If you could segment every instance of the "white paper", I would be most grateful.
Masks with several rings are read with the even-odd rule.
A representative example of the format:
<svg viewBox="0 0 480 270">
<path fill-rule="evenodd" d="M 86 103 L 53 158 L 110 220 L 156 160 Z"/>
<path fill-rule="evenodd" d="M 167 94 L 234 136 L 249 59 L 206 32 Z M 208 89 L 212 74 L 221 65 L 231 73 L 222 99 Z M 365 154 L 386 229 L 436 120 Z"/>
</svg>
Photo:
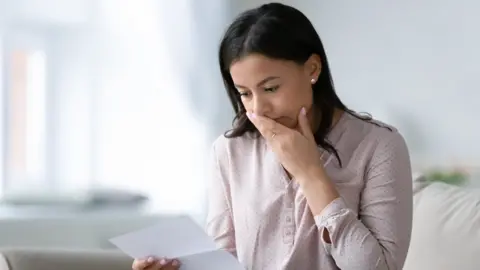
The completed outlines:
<svg viewBox="0 0 480 270">
<path fill-rule="evenodd" d="M 214 250 L 216 251 L 205 252 L 178 258 L 181 263 L 181 270 L 246 270 L 243 267 L 234 256 L 226 251 L 220 250 Z"/>
<path fill-rule="evenodd" d="M 159 222 L 152 226 L 112 238 L 110 241 L 112 243 L 125 253 L 133 258 L 145 258 L 150 256 L 173 258 L 178 259 L 181 263 L 181 270 L 201 270 L 205 269 L 214 270 L 245 270 L 233 255 L 223 250 L 217 250 L 215 243 L 193 220 L 188 217 L 182 216 L 161 217 Z"/>
</svg>

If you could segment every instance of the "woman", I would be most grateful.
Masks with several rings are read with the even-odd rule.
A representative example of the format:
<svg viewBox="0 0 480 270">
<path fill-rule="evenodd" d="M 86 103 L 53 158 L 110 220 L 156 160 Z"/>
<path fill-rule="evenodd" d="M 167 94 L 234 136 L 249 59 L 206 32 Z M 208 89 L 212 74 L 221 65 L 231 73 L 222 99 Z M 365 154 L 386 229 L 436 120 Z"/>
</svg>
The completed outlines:
<svg viewBox="0 0 480 270">
<path fill-rule="evenodd" d="M 367 117 L 362 117 L 346 107 L 336 95 L 323 45 L 311 23 L 301 12 L 289 6 L 273 3 L 244 12 L 229 27 L 221 43 L 219 55 L 220 67 L 229 97 L 237 115 L 232 130 L 219 138 L 213 145 L 215 177 L 212 177 L 207 230 L 221 248 L 230 251 L 248 269 L 260 270 L 297 269 L 307 270 L 350 269 L 379 269 L 400 270 L 403 266 L 410 241 L 412 217 L 412 178 L 408 150 L 404 140 L 395 128 Z M 173 260 L 153 261 L 135 260 L 133 269 L 176 269 L 180 262 Z"/>
</svg>

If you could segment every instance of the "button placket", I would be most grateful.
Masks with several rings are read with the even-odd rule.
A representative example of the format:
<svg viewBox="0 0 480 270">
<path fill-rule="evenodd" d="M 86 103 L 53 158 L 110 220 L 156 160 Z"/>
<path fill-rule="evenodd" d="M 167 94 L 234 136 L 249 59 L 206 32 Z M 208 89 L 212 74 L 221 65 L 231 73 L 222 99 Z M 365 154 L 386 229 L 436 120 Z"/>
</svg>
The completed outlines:
<svg viewBox="0 0 480 270">
<path fill-rule="evenodd" d="M 291 184 L 287 189 L 287 191 L 284 210 L 283 219 L 283 242 L 286 244 L 291 244 L 293 241 L 295 233 L 294 211 L 294 206 L 292 194 L 292 189 Z"/>
</svg>

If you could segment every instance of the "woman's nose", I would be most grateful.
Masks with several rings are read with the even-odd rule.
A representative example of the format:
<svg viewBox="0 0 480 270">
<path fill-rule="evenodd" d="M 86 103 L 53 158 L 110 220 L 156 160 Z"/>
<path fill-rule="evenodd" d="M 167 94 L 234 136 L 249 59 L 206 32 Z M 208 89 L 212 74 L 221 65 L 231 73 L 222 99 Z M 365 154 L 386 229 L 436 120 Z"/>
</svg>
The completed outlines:
<svg viewBox="0 0 480 270">
<path fill-rule="evenodd" d="M 262 97 L 255 97 L 253 100 L 253 112 L 257 115 L 264 115 L 269 112 L 271 106 L 269 104 L 268 100 Z"/>
</svg>

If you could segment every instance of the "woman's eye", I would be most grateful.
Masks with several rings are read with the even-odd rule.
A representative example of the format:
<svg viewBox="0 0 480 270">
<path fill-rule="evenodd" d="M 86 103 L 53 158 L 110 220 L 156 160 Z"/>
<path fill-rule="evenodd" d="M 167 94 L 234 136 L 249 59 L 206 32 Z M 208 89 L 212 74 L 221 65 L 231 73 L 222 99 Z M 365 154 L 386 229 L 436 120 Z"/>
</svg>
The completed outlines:
<svg viewBox="0 0 480 270">
<path fill-rule="evenodd" d="M 241 97 L 245 97 L 249 95 L 249 93 L 245 92 L 242 93 L 241 91 L 239 94 Z"/>
<path fill-rule="evenodd" d="M 263 89 L 268 92 L 273 92 L 277 90 L 278 90 L 279 86 L 273 86 L 275 87 L 270 87 Z"/>
</svg>

